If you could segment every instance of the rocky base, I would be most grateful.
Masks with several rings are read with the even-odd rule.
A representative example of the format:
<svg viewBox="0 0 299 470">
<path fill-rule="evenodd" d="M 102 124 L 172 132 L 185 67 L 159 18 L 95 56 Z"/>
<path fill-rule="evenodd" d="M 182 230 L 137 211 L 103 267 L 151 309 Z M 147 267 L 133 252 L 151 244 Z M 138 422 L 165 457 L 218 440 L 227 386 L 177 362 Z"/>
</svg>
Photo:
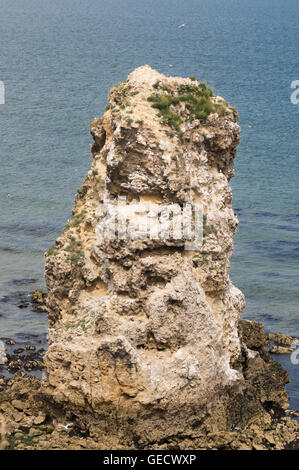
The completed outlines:
<svg viewBox="0 0 299 470">
<path fill-rule="evenodd" d="M 100 415 L 90 411 L 87 406 L 84 410 L 72 409 L 69 404 L 60 406 L 48 400 L 42 392 L 41 383 L 37 378 L 28 376 L 20 371 L 10 381 L 0 380 L 0 401 L 1 449 L 129 449 L 133 450 L 144 449 L 188 449 L 209 450 L 213 449 L 230 450 L 264 450 L 299 449 L 299 422 L 291 418 L 298 418 L 299 412 L 285 409 L 280 405 L 285 401 L 283 384 L 288 378 L 286 373 L 279 364 L 271 359 L 265 347 L 267 340 L 262 323 L 240 320 L 239 329 L 244 349 L 248 348 L 251 352 L 243 355 L 242 366 L 245 379 L 255 384 L 247 389 L 246 394 L 232 395 L 231 403 L 225 402 L 227 413 L 226 429 L 219 431 L 219 421 L 224 416 L 222 408 L 201 411 L 204 416 L 202 422 L 196 423 L 200 413 L 198 409 L 186 411 L 186 422 L 192 420 L 193 411 L 193 432 L 183 433 L 175 432 L 166 439 L 148 439 L 147 435 L 143 441 L 138 430 L 138 419 L 122 416 L 119 408 L 117 417 L 104 412 Z M 155 435 L 155 425 L 150 412 L 139 421 L 148 434 Z M 183 425 L 178 421 L 181 414 L 165 414 L 159 418 L 179 428 Z M 254 409 L 257 402 L 263 403 L 262 407 Z M 219 393 L 218 402 L 222 403 L 223 397 Z M 161 423 L 157 423 L 156 429 L 160 428 Z M 147 426 L 143 420 L 147 418 Z"/>
<path fill-rule="evenodd" d="M 109 448 L 137 450 L 141 448 L 136 442 L 125 442 L 114 447 L 113 442 L 104 444 L 100 434 L 94 435 L 92 427 L 88 429 L 80 426 L 73 416 L 58 408 L 54 409 L 45 402 L 40 392 L 40 381 L 33 377 L 26 376 L 22 373 L 18 373 L 15 377 L 7 382 L 3 381 L 0 386 L 0 415 L 2 434 L 0 448 L 5 449 L 27 450 L 48 449 L 100 449 L 104 450 Z M 142 448 L 151 449 L 189 449 L 258 450 L 299 449 L 299 423 L 287 417 L 277 419 L 272 415 L 271 419 L 258 417 L 242 430 L 238 429 L 228 432 L 215 432 L 211 431 L 191 438 L 187 436 L 169 438 L 166 442 L 155 442 Z"/>
</svg>

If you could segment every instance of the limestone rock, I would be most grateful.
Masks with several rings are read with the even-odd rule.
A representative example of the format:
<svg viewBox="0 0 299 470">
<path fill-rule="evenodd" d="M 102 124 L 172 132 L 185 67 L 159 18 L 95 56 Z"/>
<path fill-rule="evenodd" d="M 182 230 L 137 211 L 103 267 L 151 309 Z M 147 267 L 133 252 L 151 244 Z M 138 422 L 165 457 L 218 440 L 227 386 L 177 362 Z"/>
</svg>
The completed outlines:
<svg viewBox="0 0 299 470">
<path fill-rule="evenodd" d="M 103 435 L 97 431 L 97 425 L 93 424 L 83 430 L 84 421 L 79 428 L 72 420 L 77 421 L 72 411 L 62 410 L 56 407 L 55 411 L 57 418 L 53 418 L 53 413 L 47 401 L 42 400 L 40 393 L 40 381 L 33 377 L 27 377 L 21 372 L 0 387 L 0 449 L 9 449 L 107 449 L 108 445 L 107 441 L 103 443 Z M 298 435 L 299 425 L 297 421 L 288 418 L 276 419 L 276 418 L 271 421 L 264 419 L 259 426 L 257 420 L 241 429 L 235 426 L 233 431 L 223 431 L 211 430 L 206 433 L 199 433 L 195 436 L 183 435 L 174 435 L 163 441 L 147 444 L 144 448 L 159 449 L 179 448 L 184 449 L 252 449 L 258 446 L 269 449 L 299 449 Z M 115 439 L 117 431 L 114 436 L 110 436 L 110 442 L 115 448 L 132 450 L 140 445 L 135 439 L 131 443 Z M 298 412 L 288 410 L 287 415 L 298 417 Z M 20 408 L 20 400 L 23 404 L 23 412 Z"/>
<path fill-rule="evenodd" d="M 291 348 L 290 348 L 282 346 L 277 346 L 275 345 L 271 347 L 270 352 L 273 354 L 291 354 L 295 351 Z"/>
<path fill-rule="evenodd" d="M 249 349 L 256 350 L 262 347 L 266 344 L 266 336 L 263 325 L 261 322 L 245 320 L 246 319 L 240 319 L 239 324 L 239 331 L 242 337 L 243 341 Z"/>
<path fill-rule="evenodd" d="M 284 346 L 286 347 L 291 346 L 294 340 L 296 340 L 296 338 L 294 338 L 291 336 L 283 334 L 279 332 L 277 333 L 270 333 L 268 334 L 268 338 L 276 343 L 280 346 Z"/>
<path fill-rule="evenodd" d="M 242 426 L 254 419 L 270 421 L 270 411 L 277 413 L 288 407 L 284 385 L 288 375 L 260 349 L 262 340 L 245 342 L 239 332 L 239 317 L 244 305 L 244 295 L 230 282 L 229 269 L 234 233 L 238 223 L 231 206 L 231 189 L 228 182 L 233 175 L 233 163 L 240 134 L 236 111 L 221 98 L 212 96 L 205 86 L 189 78 L 169 77 L 160 74 L 147 65 L 134 70 L 124 82 L 112 89 L 109 96 L 110 104 L 102 118 L 93 120 L 89 128 L 95 142 L 91 148 L 93 158 L 92 165 L 76 197 L 72 216 L 63 233 L 46 254 L 47 307 L 50 324 L 42 390 L 44 397 L 76 417 L 80 425 L 89 429 L 90 437 L 99 435 L 103 446 L 134 445 L 138 447 L 160 442 L 171 437 L 192 439 L 203 432 L 217 432 Z M 161 239 L 139 236 L 131 238 L 100 238 L 99 229 L 104 220 L 107 201 L 111 204 L 121 203 L 125 213 L 130 203 L 154 207 L 168 204 L 200 206 L 203 211 L 203 244 L 196 250 L 186 250 L 186 234 Z M 250 337 L 252 324 L 247 327 L 246 337 Z M 152 228 L 158 223 L 153 217 Z M 264 337 L 259 326 L 259 337 Z"/>
</svg>

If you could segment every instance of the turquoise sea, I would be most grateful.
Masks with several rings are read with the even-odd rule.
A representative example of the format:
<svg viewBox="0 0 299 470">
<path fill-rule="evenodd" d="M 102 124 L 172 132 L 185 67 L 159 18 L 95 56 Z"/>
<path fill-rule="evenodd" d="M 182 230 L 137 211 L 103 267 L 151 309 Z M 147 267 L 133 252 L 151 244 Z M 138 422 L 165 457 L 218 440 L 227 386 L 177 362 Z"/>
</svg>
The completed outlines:
<svg viewBox="0 0 299 470">
<path fill-rule="evenodd" d="M 291 103 L 291 82 L 299 79 L 299 5 L 297 0 L 50 0 L 0 0 L 0 78 L 5 84 L 6 102 L 0 109 L 0 337 L 18 337 L 45 334 L 47 325 L 44 315 L 17 308 L 17 292 L 26 294 L 36 287 L 43 287 L 43 254 L 61 232 L 70 215 L 74 197 L 91 163 L 89 121 L 104 112 L 109 88 L 123 79 L 136 67 L 147 63 L 164 73 L 186 76 L 193 75 L 212 86 L 216 92 L 239 110 L 242 133 L 235 166 L 236 174 L 232 181 L 234 208 L 240 221 L 231 266 L 231 279 L 246 295 L 247 305 L 244 317 L 263 321 L 267 330 L 278 331 L 299 336 L 299 284 L 298 279 L 299 245 L 299 106 Z M 289 389 L 292 406 L 299 409 L 299 365 L 292 366 L 288 357 L 282 359 L 293 377 Z"/>
</svg>

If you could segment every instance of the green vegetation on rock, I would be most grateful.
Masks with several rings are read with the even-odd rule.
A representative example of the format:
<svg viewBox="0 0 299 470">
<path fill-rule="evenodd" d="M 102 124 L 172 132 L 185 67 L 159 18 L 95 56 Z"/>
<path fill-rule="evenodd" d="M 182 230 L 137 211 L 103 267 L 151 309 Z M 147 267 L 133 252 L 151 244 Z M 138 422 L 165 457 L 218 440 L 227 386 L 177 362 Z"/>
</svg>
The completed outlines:
<svg viewBox="0 0 299 470">
<path fill-rule="evenodd" d="M 83 256 L 84 254 L 81 248 L 82 242 L 75 237 L 70 235 L 68 238 L 69 238 L 69 244 L 64 249 L 64 251 L 71 253 L 68 257 L 68 260 L 75 263 L 79 261 Z"/>
<path fill-rule="evenodd" d="M 214 225 L 208 225 L 207 222 L 207 215 L 203 215 L 203 236 L 204 238 L 212 234 L 217 234 L 217 230 Z"/>
<path fill-rule="evenodd" d="M 56 245 L 56 240 L 52 246 L 51 246 L 47 252 L 48 257 L 49 256 L 54 255 L 56 254 L 56 250 L 57 246 Z"/>
<path fill-rule="evenodd" d="M 86 212 L 84 209 L 82 212 L 72 217 L 72 218 L 68 224 L 66 226 L 64 230 L 64 232 L 70 229 L 70 228 L 77 227 L 83 223 L 85 214 Z"/>
<path fill-rule="evenodd" d="M 185 121 L 191 121 L 198 119 L 204 124 L 211 113 L 217 113 L 223 116 L 227 111 L 227 104 L 224 102 L 220 104 L 215 102 L 211 99 L 214 95 L 211 89 L 207 87 L 203 82 L 196 85 L 180 85 L 175 89 L 162 85 L 157 81 L 152 87 L 163 92 L 161 93 L 156 92 L 148 97 L 148 101 L 152 103 L 152 107 L 158 110 L 158 116 L 162 118 L 162 123 L 171 127 L 176 131 L 181 140 L 183 136 L 183 132 L 180 125 Z M 184 114 L 180 113 L 176 106 L 184 102 L 186 111 Z"/>
</svg>

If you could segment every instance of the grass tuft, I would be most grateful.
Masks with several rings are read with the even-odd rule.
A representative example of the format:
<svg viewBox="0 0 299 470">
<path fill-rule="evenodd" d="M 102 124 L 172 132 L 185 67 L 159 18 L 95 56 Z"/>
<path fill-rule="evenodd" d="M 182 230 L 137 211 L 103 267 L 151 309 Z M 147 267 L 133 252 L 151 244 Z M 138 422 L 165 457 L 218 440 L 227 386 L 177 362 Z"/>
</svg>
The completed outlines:
<svg viewBox="0 0 299 470">
<path fill-rule="evenodd" d="M 165 93 L 154 93 L 148 97 L 148 101 L 152 103 L 152 107 L 158 110 L 158 116 L 162 118 L 162 123 L 174 129 L 181 140 L 183 136 L 183 132 L 181 129 L 181 124 L 185 121 L 199 120 L 204 124 L 211 113 L 216 112 L 221 115 L 225 114 L 227 110 L 225 104 L 218 104 L 213 102 L 212 98 L 214 95 L 212 90 L 204 83 L 200 83 L 197 85 L 179 85 L 176 90 L 172 90 L 166 86 L 161 86 L 160 82 L 156 82 L 153 87 L 160 90 Z M 177 109 L 177 106 L 181 103 L 185 103 L 186 115 L 182 116 Z"/>
</svg>

